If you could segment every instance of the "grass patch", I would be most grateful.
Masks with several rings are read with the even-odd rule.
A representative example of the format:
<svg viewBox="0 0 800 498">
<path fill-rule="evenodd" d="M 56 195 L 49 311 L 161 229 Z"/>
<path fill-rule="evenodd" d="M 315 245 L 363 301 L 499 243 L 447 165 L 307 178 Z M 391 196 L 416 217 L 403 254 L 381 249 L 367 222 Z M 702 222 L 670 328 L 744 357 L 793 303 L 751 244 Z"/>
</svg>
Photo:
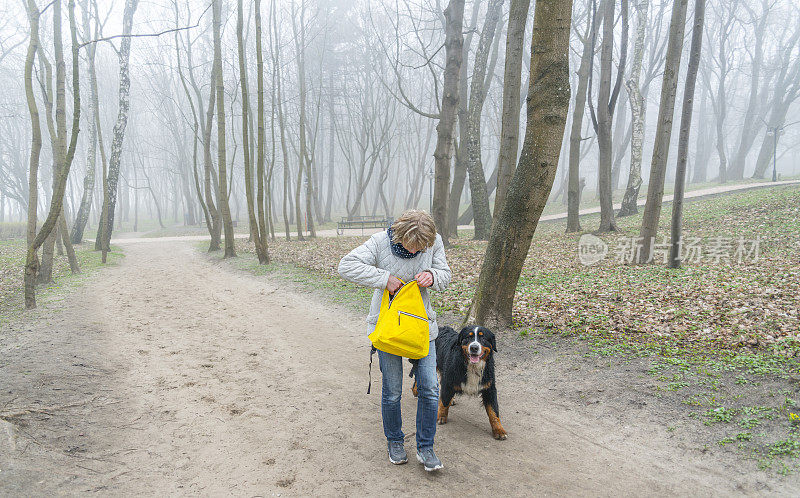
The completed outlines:
<svg viewBox="0 0 800 498">
<path fill-rule="evenodd" d="M 26 243 L 24 239 L 0 240 L 0 324 L 19 317 L 24 310 L 23 279 L 23 269 L 26 251 Z M 71 275 L 66 255 L 62 256 L 54 255 L 53 282 L 49 284 L 37 286 L 37 304 L 42 304 L 52 301 L 62 295 L 61 291 L 80 284 L 96 271 L 102 267 L 100 252 L 93 251 L 93 242 L 74 246 L 81 271 L 80 275 Z M 123 256 L 118 246 L 112 246 L 112 250 L 108 255 L 108 265 L 116 265 Z"/>
</svg>

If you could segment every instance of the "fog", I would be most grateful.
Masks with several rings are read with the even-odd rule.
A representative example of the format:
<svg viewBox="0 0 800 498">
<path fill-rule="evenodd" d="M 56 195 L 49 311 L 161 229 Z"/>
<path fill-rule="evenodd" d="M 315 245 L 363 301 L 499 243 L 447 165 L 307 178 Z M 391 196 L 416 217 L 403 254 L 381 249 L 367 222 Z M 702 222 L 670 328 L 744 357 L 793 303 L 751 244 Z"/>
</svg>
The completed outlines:
<svg viewBox="0 0 800 498">
<path fill-rule="evenodd" d="M 445 61 L 445 6 L 439 1 L 263 1 L 261 5 L 264 97 L 264 184 L 269 221 L 278 231 L 295 230 L 299 218 L 313 218 L 318 225 L 342 216 L 370 215 L 395 216 L 405 208 L 431 209 L 437 117 L 441 107 Z M 203 136 L 211 89 L 213 60 L 212 11 L 209 1 L 140 0 L 134 14 L 130 42 L 130 109 L 122 143 L 115 219 L 130 231 L 139 220 L 159 220 L 164 225 L 199 225 L 205 217 L 201 201 L 220 196 L 217 128 Z M 690 143 L 687 182 L 698 184 L 743 181 L 751 177 L 771 179 L 774 160 L 779 179 L 800 175 L 800 5 L 795 0 L 708 0 Z M 89 50 L 96 46 L 97 118 L 105 155 L 109 157 L 119 116 L 120 50 L 122 45 L 124 1 L 77 0 L 75 8 L 82 112 L 77 144 L 64 198 L 67 223 L 73 224 L 87 185 L 87 172 L 94 170 L 86 237 L 94 238 L 103 201 L 103 157 L 94 142 Z M 495 0 L 465 2 L 464 49 L 451 178 L 456 178 L 465 154 L 467 117 L 477 115 L 481 165 L 492 204 L 497 180 L 509 3 Z M 25 95 L 24 68 L 30 30 L 24 2 L 14 0 L 0 9 L 0 221 L 25 221 L 28 208 L 31 122 Z M 619 195 L 628 183 L 631 160 L 632 117 L 629 92 L 640 14 L 646 5 L 639 84 L 645 107 L 641 175 L 647 185 L 656 128 L 672 1 L 631 0 L 624 72 L 612 121 L 612 190 Z M 221 2 L 221 56 L 226 114 L 226 154 L 230 211 L 235 221 L 248 223 L 240 66 L 237 49 L 237 4 L 228 0 Z M 52 5 L 39 0 L 41 49 L 33 66 L 33 90 L 42 118 L 43 142 L 37 186 L 39 216 L 47 212 L 53 189 L 53 141 L 46 122 L 47 63 L 55 64 Z M 574 1 L 570 45 L 571 104 L 550 202 L 566 204 L 569 145 L 584 44 L 591 43 L 591 15 L 601 1 Z M 602 32 L 597 30 L 587 106 L 581 124 L 579 176 L 585 179 L 584 204 L 595 200 L 598 181 L 598 139 L 590 116 L 599 103 Z M 250 113 L 248 156 L 257 157 L 257 83 L 255 3 L 244 2 L 242 32 Z M 680 116 L 695 2 L 689 2 L 667 173 L 668 186 L 675 174 Z M 66 82 L 66 123 L 72 123 L 72 68 L 67 3 L 61 1 Z M 520 135 L 525 128 L 533 8 L 531 4 L 523 47 Z M 468 174 L 462 190 L 453 189 L 462 223 L 468 221 L 473 179 Z M 614 79 L 621 64 L 623 22 L 617 5 L 612 50 Z M 472 91 L 486 93 L 482 108 L 470 109 Z M 501 9 L 492 34 L 484 33 L 493 8 Z M 483 60 L 484 71 L 475 71 L 476 60 Z"/>
</svg>

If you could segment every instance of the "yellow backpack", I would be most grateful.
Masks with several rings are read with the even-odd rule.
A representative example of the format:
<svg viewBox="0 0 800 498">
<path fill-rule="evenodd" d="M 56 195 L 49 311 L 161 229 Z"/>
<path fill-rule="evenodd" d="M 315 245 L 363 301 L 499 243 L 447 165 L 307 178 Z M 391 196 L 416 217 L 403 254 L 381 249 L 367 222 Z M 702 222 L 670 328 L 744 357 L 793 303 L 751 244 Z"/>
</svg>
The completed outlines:
<svg viewBox="0 0 800 498">
<path fill-rule="evenodd" d="M 403 284 L 392 297 L 386 288 L 383 294 L 379 316 L 375 329 L 369 336 L 374 348 L 392 354 L 412 359 L 419 359 L 428 355 L 429 349 L 429 321 L 418 285 L 415 279 Z"/>
</svg>

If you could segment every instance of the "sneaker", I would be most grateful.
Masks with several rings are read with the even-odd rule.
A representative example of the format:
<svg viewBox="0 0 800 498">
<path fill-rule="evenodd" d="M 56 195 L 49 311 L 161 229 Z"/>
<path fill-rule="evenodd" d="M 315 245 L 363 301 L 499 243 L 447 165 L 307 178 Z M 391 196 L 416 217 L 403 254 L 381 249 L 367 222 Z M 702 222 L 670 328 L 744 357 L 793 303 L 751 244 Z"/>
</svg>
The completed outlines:
<svg viewBox="0 0 800 498">
<path fill-rule="evenodd" d="M 389 461 L 393 464 L 398 465 L 402 464 L 407 463 L 408 460 L 404 445 L 402 441 L 388 441 L 388 449 Z"/>
<path fill-rule="evenodd" d="M 416 455 L 419 462 L 422 463 L 426 471 L 432 471 L 442 469 L 443 465 L 440 460 L 436 455 L 432 447 L 430 448 L 418 449 Z"/>
</svg>

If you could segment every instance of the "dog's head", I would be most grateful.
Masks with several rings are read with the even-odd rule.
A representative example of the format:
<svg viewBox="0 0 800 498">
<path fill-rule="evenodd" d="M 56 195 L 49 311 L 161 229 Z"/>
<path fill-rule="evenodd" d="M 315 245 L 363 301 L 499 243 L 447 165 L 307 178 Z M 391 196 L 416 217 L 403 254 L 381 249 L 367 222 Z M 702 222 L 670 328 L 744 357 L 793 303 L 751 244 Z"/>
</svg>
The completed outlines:
<svg viewBox="0 0 800 498">
<path fill-rule="evenodd" d="M 477 363 L 481 361 L 485 361 L 492 353 L 497 351 L 495 336 L 492 331 L 487 328 L 480 326 L 468 326 L 463 328 L 459 334 L 458 342 L 461 347 L 463 356 L 468 363 Z"/>
</svg>

